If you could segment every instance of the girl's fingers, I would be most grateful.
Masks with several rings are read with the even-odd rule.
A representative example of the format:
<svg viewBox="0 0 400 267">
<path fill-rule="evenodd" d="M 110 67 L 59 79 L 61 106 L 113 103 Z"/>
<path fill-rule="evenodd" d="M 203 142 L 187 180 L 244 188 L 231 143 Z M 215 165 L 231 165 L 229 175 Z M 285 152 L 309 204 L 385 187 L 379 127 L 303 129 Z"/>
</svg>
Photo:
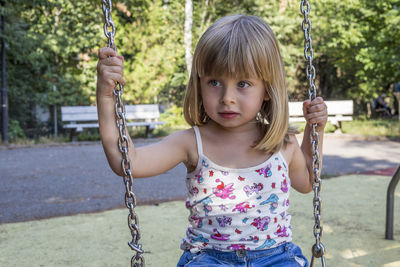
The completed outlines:
<svg viewBox="0 0 400 267">
<path fill-rule="evenodd" d="M 125 80 L 124 80 L 122 75 L 120 73 L 112 72 L 106 72 L 105 71 L 104 76 L 108 78 L 106 79 L 108 82 L 109 83 L 115 85 L 117 82 L 123 85 L 125 84 Z"/>
<path fill-rule="evenodd" d="M 321 97 L 317 97 L 311 101 L 307 100 L 303 102 L 303 109 L 304 117 L 308 124 L 318 124 L 317 131 L 319 131 L 324 128 L 327 122 L 328 116 L 327 107 L 322 98 Z"/>
<path fill-rule="evenodd" d="M 311 105 L 307 110 L 307 114 L 308 113 L 320 112 L 327 111 L 326 104 L 324 103 L 320 104 Z"/>
<path fill-rule="evenodd" d="M 304 101 L 303 104 L 303 110 L 304 114 L 312 113 L 314 112 L 327 111 L 327 107 L 325 103 L 322 98 L 323 97 L 317 97 L 311 101 L 309 100 Z"/>
<path fill-rule="evenodd" d="M 314 123 L 322 122 L 327 120 L 327 114 L 323 112 L 315 112 L 317 113 L 312 113 L 305 115 L 305 118 L 307 122 Z"/>
<path fill-rule="evenodd" d="M 303 109 L 304 117 L 308 123 L 313 124 L 317 123 L 325 124 L 327 120 L 328 114 L 326 105 L 321 97 L 318 97 L 311 101 L 309 100 L 304 101 L 303 104 Z"/>
<path fill-rule="evenodd" d="M 104 72 L 110 73 L 114 73 L 118 74 L 123 75 L 123 68 L 122 68 L 119 66 L 107 66 L 109 67 L 105 68 Z"/>
<path fill-rule="evenodd" d="M 305 100 L 303 103 L 303 107 L 307 107 L 310 106 L 311 102 L 309 99 Z"/>
<path fill-rule="evenodd" d="M 101 64 L 109 66 L 118 66 L 123 67 L 123 59 L 122 61 L 120 57 L 107 57 L 107 58 L 99 60 L 99 64 Z"/>
<path fill-rule="evenodd" d="M 98 76 L 103 77 L 101 78 L 105 80 L 109 79 L 108 75 L 112 73 L 114 73 L 123 76 L 124 70 L 122 66 L 108 66 L 100 64 L 98 64 L 97 69 Z"/>
<path fill-rule="evenodd" d="M 316 96 L 316 98 L 312 100 L 312 104 L 320 104 L 324 103 L 323 98 L 318 96 L 317 98 Z"/>
<path fill-rule="evenodd" d="M 308 113 L 308 109 L 311 103 L 311 101 L 309 100 L 305 100 L 303 103 L 303 108 L 302 106 L 303 112 L 303 114 L 307 114 Z"/>
<path fill-rule="evenodd" d="M 113 57 L 117 56 L 117 55 L 114 49 L 110 48 L 100 48 L 98 53 L 99 59 L 105 59 L 109 57 Z"/>
<path fill-rule="evenodd" d="M 303 102 L 303 107 L 306 106 L 310 106 L 311 104 L 311 106 L 319 104 L 323 104 L 324 102 L 322 97 L 316 97 L 316 98 L 312 100 L 312 101 L 308 99 Z"/>
</svg>

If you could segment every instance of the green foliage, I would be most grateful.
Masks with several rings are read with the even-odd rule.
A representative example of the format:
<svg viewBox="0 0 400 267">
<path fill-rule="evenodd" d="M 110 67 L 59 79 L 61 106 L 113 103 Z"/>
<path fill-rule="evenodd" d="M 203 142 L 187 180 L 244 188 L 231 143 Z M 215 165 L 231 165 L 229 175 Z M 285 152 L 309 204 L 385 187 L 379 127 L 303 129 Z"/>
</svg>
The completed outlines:
<svg viewBox="0 0 400 267">
<path fill-rule="evenodd" d="M 9 0 L 0 10 L 6 19 L 7 65 L 7 81 L 10 119 L 20 121 L 20 126 L 28 136 L 32 132 L 43 133 L 42 130 L 28 130 L 41 128 L 34 114 L 35 106 L 48 107 L 66 105 L 94 105 L 95 101 L 97 50 L 107 45 L 103 32 L 103 17 L 100 1 L 34 0 Z M 390 95 L 391 85 L 400 79 L 400 6 L 399 0 L 345 0 L 341 1 L 327 0 L 311 1 L 311 13 L 314 62 L 317 68 L 316 82 L 320 94 L 326 99 L 353 99 L 357 105 L 362 105 L 383 91 Z M 129 104 L 148 103 L 159 103 L 174 108 L 181 107 L 188 77 L 185 65 L 185 51 L 183 41 L 185 0 L 154 1 L 136 0 L 113 0 L 113 19 L 117 28 L 115 39 L 118 52 L 125 57 L 125 78 L 127 82 L 124 93 L 125 102 Z M 297 0 L 268 1 L 262 0 L 225 1 L 219 0 L 193 1 L 193 49 L 201 34 L 219 17 L 236 13 L 256 15 L 267 21 L 275 33 L 280 44 L 287 77 L 288 90 L 292 101 L 305 99 L 307 95 L 307 81 L 305 77 L 303 34 L 301 27 L 302 17 Z M 171 122 L 172 127 L 181 122 Z M 56 85 L 57 91 L 52 90 Z"/>
<path fill-rule="evenodd" d="M 45 107 L 55 105 L 70 105 L 89 104 L 89 97 L 94 94 L 94 85 L 95 69 L 88 70 L 91 52 L 99 37 L 101 29 L 99 13 L 92 10 L 98 10 L 98 5 L 95 5 L 95 1 L 69 1 L 63 0 L 31 1 L 13 0 L 7 2 L 6 6 L 0 11 L 6 17 L 6 29 L 5 38 L 8 45 L 7 56 L 7 81 L 9 96 L 9 110 L 10 118 L 18 120 L 24 129 L 39 127 L 35 118 L 34 109 L 36 105 Z M 52 90 L 55 85 L 58 91 Z"/>
<path fill-rule="evenodd" d="M 398 140 L 400 139 L 400 124 L 398 120 L 388 119 L 377 119 L 375 120 L 356 120 L 348 122 L 343 122 L 342 124 L 343 132 L 349 134 L 353 134 L 365 136 L 381 136 L 385 137 L 394 138 Z"/>
<path fill-rule="evenodd" d="M 119 53 L 123 55 L 125 59 L 125 77 L 127 84 L 125 98 L 130 104 L 164 102 L 169 103 L 174 102 L 179 103 L 183 100 L 185 85 L 188 77 L 185 71 L 183 38 L 184 6 L 182 1 L 170 1 L 167 5 L 160 1 L 152 3 L 141 6 L 141 14 L 139 18 L 134 14 L 127 11 L 127 5 L 122 3 L 116 10 L 116 15 L 123 14 L 119 16 L 114 16 L 116 24 L 119 25 L 117 36 Z"/>
<path fill-rule="evenodd" d="M 26 138 L 26 137 L 23 130 L 22 129 L 18 121 L 16 120 L 11 120 L 9 124 L 9 129 L 8 133 L 10 141 L 13 142 L 18 139 Z"/>
<path fill-rule="evenodd" d="M 99 141 L 100 139 L 100 134 L 98 129 L 85 129 L 77 135 L 77 140 L 80 141 Z"/>
<path fill-rule="evenodd" d="M 324 129 L 324 132 L 327 133 L 333 133 L 337 130 L 336 126 L 331 123 L 328 121 Z M 300 132 L 298 133 L 303 133 L 306 126 L 306 125 L 305 121 L 304 123 L 300 122 L 297 122 L 290 125 L 293 126 Z"/>
<path fill-rule="evenodd" d="M 388 90 L 391 84 L 400 79 L 400 38 L 399 21 L 400 23 L 399 2 L 382 0 L 373 1 L 363 0 L 348 0 L 344 1 L 322 0 L 316 2 L 315 12 L 317 17 L 316 24 L 316 35 L 318 54 L 321 55 L 317 58 L 320 74 L 319 80 L 322 89 L 329 98 L 350 98 L 365 102 L 379 93 Z"/>
<path fill-rule="evenodd" d="M 176 105 L 173 105 L 160 115 L 160 121 L 164 121 L 167 123 L 162 126 L 164 128 L 181 129 L 188 128 L 188 126 L 185 120 L 184 119 L 183 112 L 183 108 Z"/>
</svg>

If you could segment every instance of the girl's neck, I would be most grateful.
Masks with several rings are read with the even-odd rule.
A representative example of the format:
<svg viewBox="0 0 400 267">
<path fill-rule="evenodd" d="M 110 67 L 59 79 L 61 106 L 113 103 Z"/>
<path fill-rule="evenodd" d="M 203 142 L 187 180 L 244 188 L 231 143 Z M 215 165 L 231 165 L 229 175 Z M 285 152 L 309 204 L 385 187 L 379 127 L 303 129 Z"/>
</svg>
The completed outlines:
<svg viewBox="0 0 400 267">
<path fill-rule="evenodd" d="M 248 142 L 252 144 L 261 138 L 260 128 L 255 120 L 244 125 L 239 127 L 235 127 L 231 128 L 223 127 L 211 120 L 207 124 L 206 128 L 208 128 L 210 132 L 210 135 L 217 139 L 228 141 L 229 140 L 234 140 L 243 142 L 247 143 Z"/>
<path fill-rule="evenodd" d="M 258 165 L 266 160 L 269 156 L 264 151 L 256 150 L 254 147 L 256 143 L 261 137 L 261 132 L 257 124 L 249 126 L 237 128 L 225 128 L 212 121 L 211 121 L 202 127 L 201 131 L 201 135 L 203 143 L 203 151 L 204 155 L 217 164 L 229 168 L 245 168 Z"/>
</svg>

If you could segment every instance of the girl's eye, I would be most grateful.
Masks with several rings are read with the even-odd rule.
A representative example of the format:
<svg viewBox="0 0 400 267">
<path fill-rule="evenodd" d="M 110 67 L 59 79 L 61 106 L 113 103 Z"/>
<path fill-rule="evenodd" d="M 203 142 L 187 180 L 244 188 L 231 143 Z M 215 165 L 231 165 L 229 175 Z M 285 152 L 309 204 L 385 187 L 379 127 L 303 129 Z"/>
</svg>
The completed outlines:
<svg viewBox="0 0 400 267">
<path fill-rule="evenodd" d="M 241 81 L 239 82 L 238 82 L 237 86 L 240 88 L 246 88 L 250 86 L 251 85 L 247 82 L 245 81 Z"/>
<path fill-rule="evenodd" d="M 217 87 L 221 85 L 221 83 L 219 81 L 215 80 L 210 80 L 209 83 L 211 86 Z"/>
</svg>

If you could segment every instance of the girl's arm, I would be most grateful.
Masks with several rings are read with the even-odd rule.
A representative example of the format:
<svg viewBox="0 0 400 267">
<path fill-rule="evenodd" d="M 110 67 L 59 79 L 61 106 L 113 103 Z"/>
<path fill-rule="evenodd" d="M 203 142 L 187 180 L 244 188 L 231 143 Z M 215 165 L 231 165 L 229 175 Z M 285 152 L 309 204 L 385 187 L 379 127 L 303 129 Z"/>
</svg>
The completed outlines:
<svg viewBox="0 0 400 267">
<path fill-rule="evenodd" d="M 310 136 L 312 129 L 312 124 L 316 123 L 317 125 L 316 130 L 319 135 L 318 150 L 320 158 L 320 171 L 322 166 L 323 146 L 323 141 L 324 129 L 327 122 L 328 114 L 326 105 L 321 97 L 317 97 L 313 101 L 307 100 L 303 102 L 303 110 L 304 116 L 307 122 L 304 132 L 302 143 L 300 147 L 298 146 L 297 141 L 294 136 L 292 142 L 297 143 L 294 147 L 289 167 L 290 175 L 292 182 L 292 187 L 298 191 L 304 193 L 309 193 L 312 189 L 313 172 L 312 165 L 312 146 Z"/>
<path fill-rule="evenodd" d="M 97 103 L 99 126 L 102 143 L 107 159 L 112 170 L 118 175 L 123 176 L 121 161 L 122 157 L 118 147 L 119 132 L 116 126 L 115 111 L 115 102 L 113 94 L 113 90 L 116 82 L 124 84 L 123 73 L 123 57 L 117 56 L 115 51 L 110 48 L 101 48 L 99 52 L 99 59 L 97 67 Z M 129 144 L 129 157 L 131 161 L 131 170 L 134 177 L 146 177 L 160 174 L 172 168 L 181 162 L 188 162 L 188 152 L 191 148 L 190 146 L 193 136 L 192 131 L 186 130 L 168 136 L 158 143 L 135 149 L 135 148 L 128 134 Z"/>
</svg>

